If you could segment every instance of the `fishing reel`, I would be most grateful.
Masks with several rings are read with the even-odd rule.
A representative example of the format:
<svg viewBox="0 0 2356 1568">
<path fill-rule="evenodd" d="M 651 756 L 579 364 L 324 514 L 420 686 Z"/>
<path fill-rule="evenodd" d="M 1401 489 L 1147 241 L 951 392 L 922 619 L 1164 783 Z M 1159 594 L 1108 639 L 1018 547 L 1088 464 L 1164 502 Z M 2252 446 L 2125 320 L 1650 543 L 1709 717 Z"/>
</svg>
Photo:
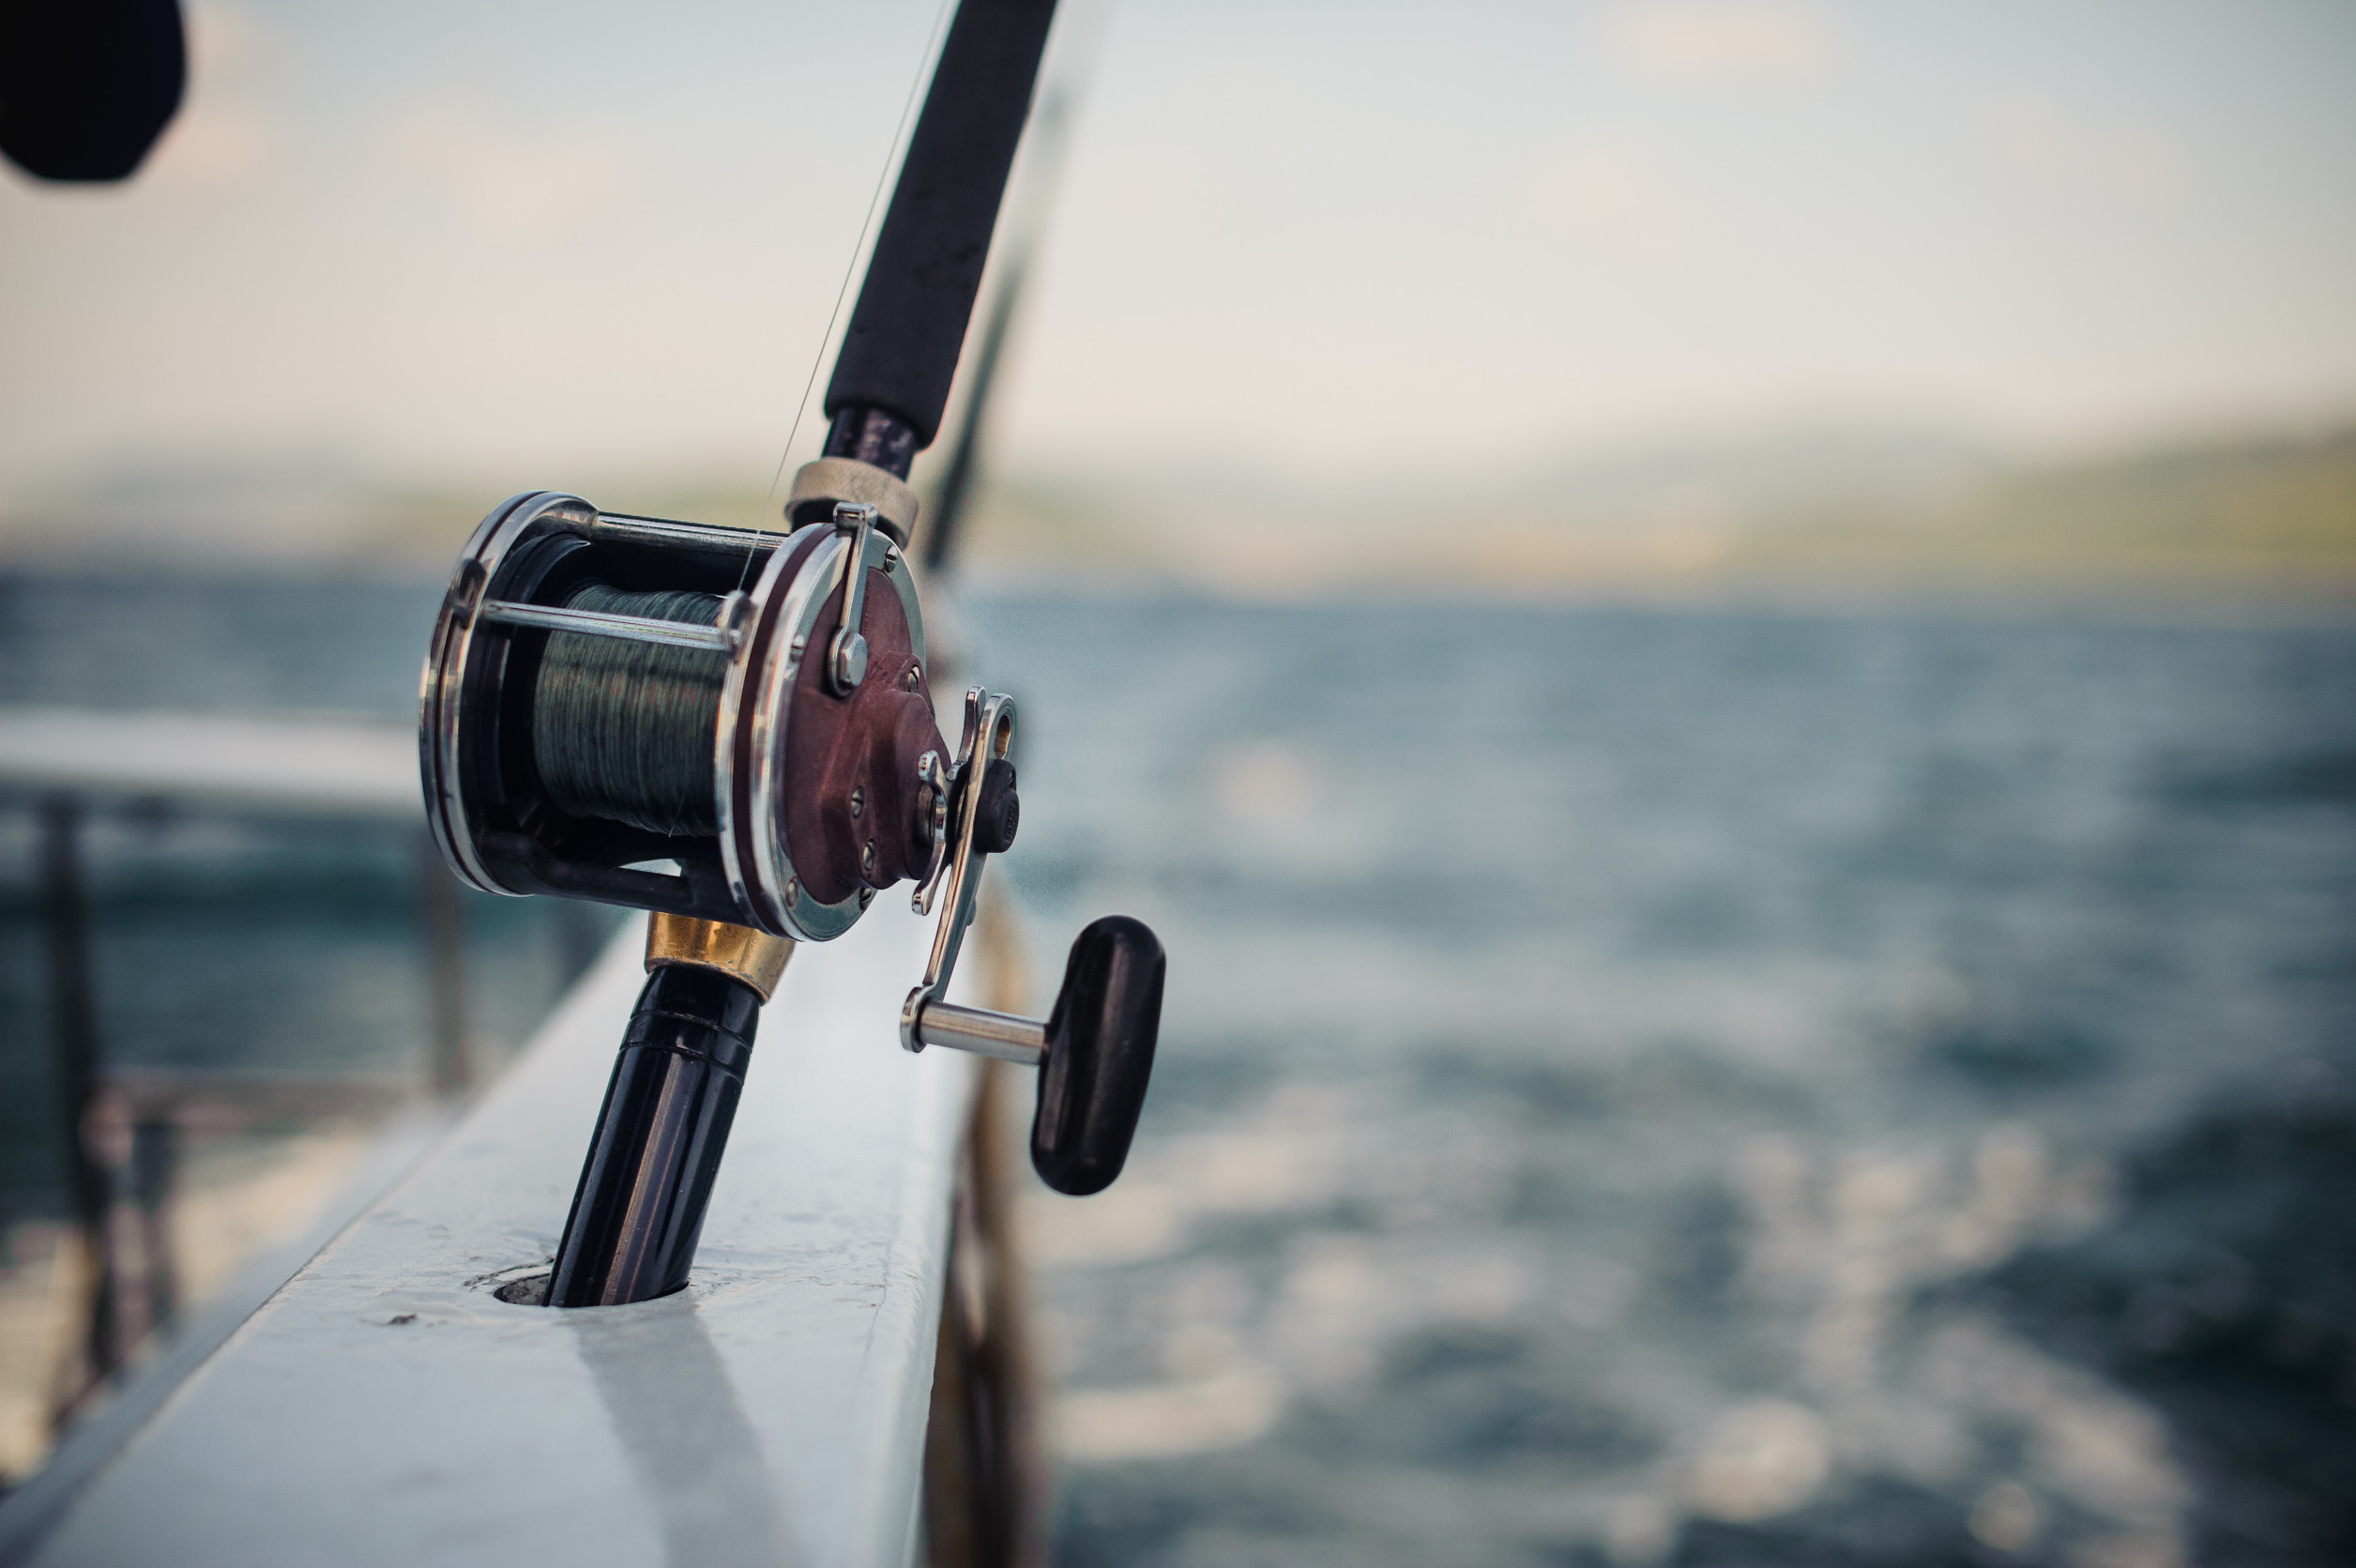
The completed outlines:
<svg viewBox="0 0 2356 1568">
<path fill-rule="evenodd" d="M 462 556 L 431 644 L 421 695 L 421 758 L 430 825 L 455 874 L 476 889 L 508 895 L 556 894 L 736 924 L 798 941 L 826 941 L 848 930 L 878 891 L 906 878 L 936 875 L 944 846 L 948 748 L 934 721 L 919 597 L 901 544 L 916 509 L 846 499 L 786 536 L 602 513 L 577 496 L 542 492 L 517 495 L 487 517 Z"/>
<path fill-rule="evenodd" d="M 1097 921 L 1075 942 L 1055 1009 L 1044 1022 L 962 1007 L 944 999 L 988 857 L 1011 848 L 1018 823 L 1011 698 L 976 689 L 966 693 L 961 743 L 952 753 L 935 721 L 921 609 L 904 549 L 916 505 L 904 483 L 867 463 L 828 458 L 798 474 L 783 535 L 600 512 L 579 496 L 540 491 L 515 496 L 487 516 L 462 555 L 434 630 L 421 682 L 420 758 L 431 830 L 453 871 L 471 887 L 505 895 L 555 894 L 650 910 L 647 985 L 625 1042 L 548 1298 L 561 1304 L 635 1300 L 682 1284 L 758 1018 L 796 943 L 841 936 L 886 889 L 912 881 L 917 913 L 941 912 L 925 974 L 902 1009 L 903 1046 L 942 1045 L 1041 1067 L 1033 1164 L 1049 1185 L 1077 1196 L 1107 1186 L 1122 1165 L 1147 1087 L 1158 1026 L 1164 958 L 1150 930 L 1125 917 Z M 671 1171 L 660 1195 L 629 1194 L 659 1144 L 707 1165 Z M 699 1135 L 666 1141 L 649 1119 L 700 1116 Z M 652 1223 L 667 1241 L 625 1236 Z M 569 1285 L 567 1257 L 586 1257 Z"/>
</svg>

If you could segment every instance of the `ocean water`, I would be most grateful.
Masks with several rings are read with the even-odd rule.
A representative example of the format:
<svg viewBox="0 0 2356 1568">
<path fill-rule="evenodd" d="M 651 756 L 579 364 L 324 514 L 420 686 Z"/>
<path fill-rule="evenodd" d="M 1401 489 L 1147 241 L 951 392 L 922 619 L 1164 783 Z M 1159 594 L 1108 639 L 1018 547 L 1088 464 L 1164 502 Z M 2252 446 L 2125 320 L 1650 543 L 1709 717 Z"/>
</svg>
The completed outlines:
<svg viewBox="0 0 2356 1568">
<path fill-rule="evenodd" d="M 1606 609 L 1250 608 L 1180 601 L 997 600 L 975 611 L 986 670 L 1024 700 L 1025 840 L 1009 859 L 1026 896 L 1043 995 L 1066 932 L 1108 908 L 1141 915 L 1164 934 L 1171 964 L 1162 1058 L 1132 1172 L 1102 1198 L 1034 1204 L 1047 1350 L 1067 1390 L 1057 1545 L 1066 1564 L 2303 1563 L 2356 1562 L 2356 636 L 2347 631 L 2164 629 L 2052 620 Z"/>
<path fill-rule="evenodd" d="M 1056 1553 L 1063 1564 L 2063 1563 L 2096 1568 L 2356 1561 L 2356 630 L 2096 625 L 2049 617 L 1355 604 L 1287 609 L 1170 597 L 995 596 L 965 605 L 977 676 L 1021 699 L 1022 840 L 1008 858 L 1042 1002 L 1079 924 L 1115 909 L 1154 924 L 1172 964 L 1159 1069 L 1129 1173 L 1099 1198 L 1028 1202 L 1042 1350 L 1061 1388 Z M 409 1062 L 422 1036 L 404 836 L 129 818 L 92 830 L 109 1050 L 147 1060 Z M 0 579 L 0 700 L 407 712 L 433 585 L 79 582 Z M 26 828 L 0 814 L 0 1077 L 8 1202 L 38 1209 L 43 1071 Z M 519 1040 L 564 975 L 562 934 L 535 904 L 474 902 L 473 991 L 488 1035 Z M 255 952 L 327 983 L 269 988 L 246 958 Z"/>
</svg>

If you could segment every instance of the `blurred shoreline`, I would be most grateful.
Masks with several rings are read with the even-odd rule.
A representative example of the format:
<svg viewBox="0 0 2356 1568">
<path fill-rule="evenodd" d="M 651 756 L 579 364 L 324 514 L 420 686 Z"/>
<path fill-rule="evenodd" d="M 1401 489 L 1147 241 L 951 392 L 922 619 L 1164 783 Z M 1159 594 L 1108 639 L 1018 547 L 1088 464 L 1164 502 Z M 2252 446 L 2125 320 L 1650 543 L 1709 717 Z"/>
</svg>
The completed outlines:
<svg viewBox="0 0 2356 1568">
<path fill-rule="evenodd" d="M 1804 612 L 2046 609 L 2140 618 L 2338 619 L 2356 612 L 2356 419 L 2145 441 L 2101 451 L 2023 456 L 1937 430 L 1826 426 L 1666 442 L 1551 461 L 1466 465 L 1462 482 L 1353 475 L 1326 483 L 1195 466 L 1079 473 L 1025 469 L 986 477 L 965 547 L 967 581 L 989 591 L 1176 591 L 1264 602 L 1316 602 L 1341 598 L 1775 606 Z M 168 565 L 176 572 L 435 578 L 505 486 L 463 477 L 397 481 L 354 459 L 318 454 L 288 458 L 144 459 L 0 491 L 0 571 L 110 575 Z M 771 514 L 768 496 L 657 472 L 579 475 L 576 486 L 605 510 L 750 526 Z"/>
</svg>

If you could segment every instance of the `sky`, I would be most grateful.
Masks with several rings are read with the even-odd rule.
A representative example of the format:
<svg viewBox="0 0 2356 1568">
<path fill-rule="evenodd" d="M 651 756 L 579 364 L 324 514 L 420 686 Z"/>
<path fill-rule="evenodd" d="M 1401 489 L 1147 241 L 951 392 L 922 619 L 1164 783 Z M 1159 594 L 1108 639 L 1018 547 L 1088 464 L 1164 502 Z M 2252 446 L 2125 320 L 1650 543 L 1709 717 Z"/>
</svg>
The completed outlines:
<svg viewBox="0 0 2356 1568">
<path fill-rule="evenodd" d="M 1627 4 L 1291 0 L 1069 0 L 1048 69 L 1076 94 L 1072 138 L 995 429 L 999 462 L 1040 468 L 1229 464 L 1293 474 L 1437 473 L 1714 431 L 1892 422 L 2047 447 L 2356 412 L 2356 10 L 2340 0 L 1662 0 Z M 765 484 L 778 461 L 938 16 L 935 0 L 762 5 L 207 0 L 193 7 L 190 104 L 141 175 L 121 190 L 71 190 L 0 176 L 0 496 L 126 461 L 334 454 L 382 471 L 572 487 L 622 469 L 694 470 L 721 488 Z M 818 439 L 815 408 L 801 422 L 796 460 Z"/>
</svg>

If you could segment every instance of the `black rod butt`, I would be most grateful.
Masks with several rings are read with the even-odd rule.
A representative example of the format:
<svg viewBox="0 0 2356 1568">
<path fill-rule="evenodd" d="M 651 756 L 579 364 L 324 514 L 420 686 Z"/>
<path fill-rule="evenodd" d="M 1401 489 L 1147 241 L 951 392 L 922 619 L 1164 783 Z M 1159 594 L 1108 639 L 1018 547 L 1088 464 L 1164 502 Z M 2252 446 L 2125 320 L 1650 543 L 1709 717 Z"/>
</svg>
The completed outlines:
<svg viewBox="0 0 2356 1568">
<path fill-rule="evenodd" d="M 757 1028 L 760 997 L 750 986 L 711 969 L 666 965 L 648 977 L 625 1033 L 548 1286 L 547 1305 L 565 1307 L 622 1304 L 669 1294 L 686 1286 Z"/>
</svg>

